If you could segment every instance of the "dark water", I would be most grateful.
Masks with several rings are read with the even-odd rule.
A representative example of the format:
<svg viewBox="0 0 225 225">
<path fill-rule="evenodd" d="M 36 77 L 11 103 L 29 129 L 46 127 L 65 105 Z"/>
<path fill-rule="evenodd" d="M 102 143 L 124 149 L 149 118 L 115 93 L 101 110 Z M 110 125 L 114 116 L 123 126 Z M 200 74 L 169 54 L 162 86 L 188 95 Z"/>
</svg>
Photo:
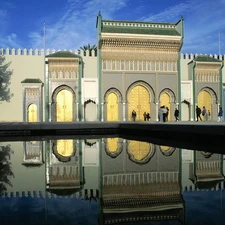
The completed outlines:
<svg viewBox="0 0 225 225">
<path fill-rule="evenodd" d="M 225 214 L 224 172 L 223 155 L 199 151 L 188 150 L 142 142 L 126 140 L 118 138 L 110 138 L 106 139 L 64 140 L 35 141 L 31 142 L 0 142 L 0 224 L 31 225 L 54 225 L 91 224 L 95 225 L 102 224 L 224 224 Z"/>
</svg>

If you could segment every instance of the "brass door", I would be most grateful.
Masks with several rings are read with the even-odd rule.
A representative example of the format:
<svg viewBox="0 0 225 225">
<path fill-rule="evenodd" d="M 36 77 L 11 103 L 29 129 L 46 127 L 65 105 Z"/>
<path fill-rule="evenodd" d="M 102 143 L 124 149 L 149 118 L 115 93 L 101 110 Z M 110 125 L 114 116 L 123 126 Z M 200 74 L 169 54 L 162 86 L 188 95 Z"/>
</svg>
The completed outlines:
<svg viewBox="0 0 225 225">
<path fill-rule="evenodd" d="M 118 121 L 118 98 L 116 94 L 115 93 L 111 93 L 108 95 L 107 104 L 107 121 Z"/>
<path fill-rule="evenodd" d="M 57 101 L 56 117 L 56 121 L 59 122 L 66 122 L 73 121 L 73 112 L 72 101 L 73 97 L 71 92 L 67 90 L 61 90 L 57 95 L 56 101 Z"/>
<path fill-rule="evenodd" d="M 168 121 L 170 121 L 171 117 L 170 119 L 171 112 L 170 97 L 166 92 L 163 92 L 160 96 L 160 107 L 163 106 L 168 107 L 169 111 L 168 116 Z"/>
<path fill-rule="evenodd" d="M 68 157 L 72 156 L 73 152 L 73 140 L 57 140 L 57 150 L 58 154 L 62 155 L 60 156 Z"/>
<path fill-rule="evenodd" d="M 207 111 L 207 113 L 209 109 L 211 113 L 211 119 L 212 117 L 212 99 L 211 94 L 207 91 L 203 90 L 205 91 L 201 91 L 198 96 L 198 105 L 202 111 L 204 105 L 205 107 Z"/>
<path fill-rule="evenodd" d="M 28 122 L 37 122 L 38 120 L 37 106 L 35 104 L 31 104 L 30 106 L 29 104 L 28 111 Z"/>
<path fill-rule="evenodd" d="M 147 89 L 144 87 L 140 85 L 138 85 L 131 89 L 130 93 L 129 91 L 128 100 L 129 104 L 128 107 L 128 120 L 131 121 L 132 119 L 131 114 L 132 116 L 132 111 L 135 110 L 137 115 L 136 120 L 140 121 L 144 121 L 144 117 L 143 116 L 144 112 L 149 113 L 150 113 L 150 95 Z M 151 114 L 150 115 L 151 117 Z"/>
<path fill-rule="evenodd" d="M 149 155 L 151 151 L 151 145 L 149 143 L 145 142 L 133 141 L 129 141 L 129 153 L 132 154 L 134 159 L 138 161 L 141 161 Z"/>
</svg>

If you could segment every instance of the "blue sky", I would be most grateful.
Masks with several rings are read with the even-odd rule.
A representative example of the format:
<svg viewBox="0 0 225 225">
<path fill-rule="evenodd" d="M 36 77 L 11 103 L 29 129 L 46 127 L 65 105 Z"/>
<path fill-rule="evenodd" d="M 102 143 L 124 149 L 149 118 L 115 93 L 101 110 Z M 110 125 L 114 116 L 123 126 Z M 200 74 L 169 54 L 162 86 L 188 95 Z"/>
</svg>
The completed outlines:
<svg viewBox="0 0 225 225">
<path fill-rule="evenodd" d="M 41 49 L 44 45 L 43 33 L 45 22 L 46 26 L 46 48 L 59 50 L 70 49 L 75 50 L 84 45 L 91 44 L 96 44 L 96 17 L 99 11 L 101 12 L 103 19 L 122 20 L 129 20 L 155 22 L 169 22 L 176 23 L 183 15 L 184 19 L 185 33 L 184 43 L 181 52 L 186 53 L 218 54 L 220 49 L 220 54 L 225 54 L 225 0 L 157 0 L 159 1 L 150 0 L 70 0 L 1 0 L 0 9 L 0 48 L 26 48 Z M 219 40 L 219 31 L 220 33 L 220 43 Z"/>
</svg>

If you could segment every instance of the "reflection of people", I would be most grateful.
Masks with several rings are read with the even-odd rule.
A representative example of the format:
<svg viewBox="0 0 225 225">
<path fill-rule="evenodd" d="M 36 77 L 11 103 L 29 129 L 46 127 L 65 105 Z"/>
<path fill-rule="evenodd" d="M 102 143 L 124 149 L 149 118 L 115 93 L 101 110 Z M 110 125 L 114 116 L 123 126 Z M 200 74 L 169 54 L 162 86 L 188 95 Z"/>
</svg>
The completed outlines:
<svg viewBox="0 0 225 225">
<path fill-rule="evenodd" d="M 221 106 L 220 106 L 218 114 L 218 122 L 222 121 L 223 111 Z"/>
<path fill-rule="evenodd" d="M 134 122 L 136 119 L 136 113 L 134 109 L 132 112 L 132 118 Z"/>
<path fill-rule="evenodd" d="M 179 121 L 179 111 L 176 107 L 175 110 L 174 114 L 175 118 L 175 121 Z"/>
<path fill-rule="evenodd" d="M 196 105 L 196 110 L 197 122 L 199 118 L 202 122 L 201 113 L 201 109 L 197 106 Z"/>
</svg>

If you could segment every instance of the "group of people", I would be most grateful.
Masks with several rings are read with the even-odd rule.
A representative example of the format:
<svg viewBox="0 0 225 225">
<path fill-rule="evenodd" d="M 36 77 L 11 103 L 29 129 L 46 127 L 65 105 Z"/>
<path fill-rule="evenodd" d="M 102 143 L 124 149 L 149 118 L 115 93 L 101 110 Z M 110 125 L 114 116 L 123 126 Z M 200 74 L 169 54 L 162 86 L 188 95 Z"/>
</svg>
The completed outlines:
<svg viewBox="0 0 225 225">
<path fill-rule="evenodd" d="M 204 105 L 202 109 L 198 106 L 196 106 L 196 119 L 197 117 L 196 121 L 200 121 L 198 120 L 202 121 L 202 119 L 201 114 L 203 117 L 203 121 L 210 121 L 211 119 L 211 113 L 209 109 L 208 111 Z M 218 120 L 217 120 L 218 122 L 222 121 L 223 115 L 223 110 L 221 106 L 220 106 L 218 114 Z"/>
<path fill-rule="evenodd" d="M 164 122 L 168 121 L 169 109 L 169 108 L 165 106 L 161 106 L 159 110 L 159 116 L 158 114 L 159 118 L 158 118 L 160 122 Z"/>
<path fill-rule="evenodd" d="M 149 121 L 151 118 L 150 113 L 148 113 L 144 112 L 143 117 L 144 117 L 144 121 Z M 137 114 L 135 110 L 134 111 L 133 109 L 132 113 L 131 117 L 132 115 L 132 120 L 135 121 L 136 121 Z"/>
<path fill-rule="evenodd" d="M 143 117 L 144 117 L 144 121 L 149 121 L 151 117 L 150 118 L 150 113 L 148 113 L 144 112 Z"/>
<path fill-rule="evenodd" d="M 211 113 L 209 109 L 208 111 L 204 105 L 202 109 L 200 107 L 196 106 L 196 121 L 210 121 L 211 119 Z M 169 109 L 168 107 L 162 106 L 161 106 L 159 110 L 158 118 L 160 122 L 164 122 L 168 121 Z M 223 110 L 221 106 L 220 106 L 218 114 L 218 122 L 222 121 L 223 115 Z M 178 120 L 179 122 L 179 112 L 178 108 L 175 108 L 174 115 L 176 123 Z M 151 118 L 150 113 L 148 113 L 144 112 L 143 117 L 144 117 L 144 121 L 149 121 Z M 135 110 L 133 110 L 132 113 L 132 120 L 135 121 L 136 121 L 137 114 Z M 201 116 L 203 116 L 203 120 L 202 118 Z"/>
</svg>

